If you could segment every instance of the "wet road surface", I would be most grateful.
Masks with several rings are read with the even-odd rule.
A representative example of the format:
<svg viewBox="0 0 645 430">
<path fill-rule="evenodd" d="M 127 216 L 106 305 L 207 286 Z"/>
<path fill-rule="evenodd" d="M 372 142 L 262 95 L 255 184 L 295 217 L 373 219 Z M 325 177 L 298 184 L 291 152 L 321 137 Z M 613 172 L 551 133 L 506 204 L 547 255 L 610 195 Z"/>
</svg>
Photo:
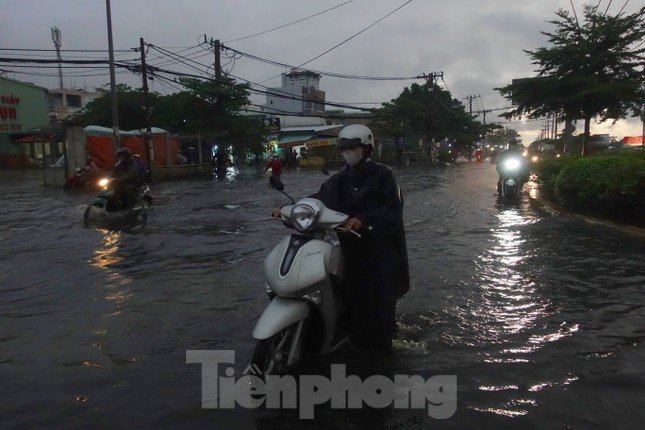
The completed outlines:
<svg viewBox="0 0 645 430">
<path fill-rule="evenodd" d="M 399 333 L 393 358 L 366 358 L 344 352 L 328 359 L 367 374 L 458 375 L 458 403 L 456 415 L 445 421 L 434 420 L 423 410 L 316 410 L 316 421 L 299 421 L 294 411 L 231 410 L 201 410 L 201 368 L 186 362 L 186 350 L 236 350 L 238 376 L 247 365 L 254 346 L 250 331 L 266 303 L 261 268 L 262 259 L 287 231 L 277 223 L 263 221 L 273 208 L 286 202 L 284 196 L 270 189 L 262 172 L 247 170 L 216 180 L 191 180 L 153 185 L 156 202 L 146 224 L 123 230 L 85 228 L 80 219 L 92 195 L 67 195 L 58 190 L 42 188 L 38 174 L 0 172 L 3 207 L 0 215 L 0 415 L 4 428 L 231 428 L 240 429 L 295 428 L 639 428 L 644 421 L 645 375 L 644 328 L 645 249 L 643 240 L 575 217 L 551 216 L 532 207 L 526 194 L 518 205 L 498 205 L 495 195 L 496 172 L 491 164 L 464 163 L 443 168 L 411 167 L 394 171 L 405 194 L 405 213 L 412 288 L 398 305 Z M 316 171 L 291 171 L 283 176 L 288 192 L 297 197 L 314 192 L 325 177 Z"/>
</svg>

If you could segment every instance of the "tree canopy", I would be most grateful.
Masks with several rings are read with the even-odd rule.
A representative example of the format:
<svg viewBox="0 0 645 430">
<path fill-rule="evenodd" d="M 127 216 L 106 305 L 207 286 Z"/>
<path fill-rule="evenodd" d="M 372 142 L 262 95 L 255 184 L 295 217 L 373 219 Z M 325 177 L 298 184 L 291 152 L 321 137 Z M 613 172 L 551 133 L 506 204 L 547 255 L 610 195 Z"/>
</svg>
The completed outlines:
<svg viewBox="0 0 645 430">
<path fill-rule="evenodd" d="M 554 32 L 541 32 L 547 36 L 551 46 L 525 51 L 537 66 L 538 77 L 514 80 L 512 84 L 496 89 L 506 98 L 518 104 L 515 109 L 503 115 L 508 118 L 525 116 L 529 118 L 557 115 L 564 120 L 584 119 L 585 123 L 585 141 L 589 136 L 590 120 L 595 119 L 601 122 L 611 119 L 615 121 L 631 114 L 636 116 L 642 113 L 645 96 L 644 71 L 645 59 L 645 49 L 642 44 L 645 33 L 645 7 L 632 14 L 619 13 L 613 16 L 598 11 L 598 6 L 587 5 L 584 9 L 583 22 L 579 22 L 576 15 L 562 9 L 555 12 L 558 19 L 548 22 L 556 26 Z"/>
<path fill-rule="evenodd" d="M 239 85 L 225 78 L 218 81 L 186 78 L 177 81 L 184 87 L 183 91 L 164 96 L 154 92 L 149 95 L 151 110 L 151 125 L 166 129 L 173 133 L 182 134 L 202 134 L 233 147 L 234 152 L 241 153 L 246 151 L 260 152 L 267 131 L 262 122 L 257 119 L 239 115 L 240 108 L 249 102 L 249 85 Z M 119 128 L 126 130 L 145 128 L 145 115 L 143 91 L 120 84 L 117 89 Z M 82 125 L 92 125 L 111 126 L 111 94 L 108 92 L 91 102 L 85 108 L 72 117 L 69 122 Z"/>
<path fill-rule="evenodd" d="M 472 118 L 460 101 L 452 97 L 450 92 L 436 85 L 421 85 L 414 83 L 409 87 L 405 88 L 398 97 L 390 102 L 384 103 L 382 107 L 375 112 L 374 128 L 392 136 L 401 136 L 406 134 L 425 135 L 430 139 L 438 140 L 446 138 L 469 143 L 478 139 L 485 129 L 480 123 Z"/>
</svg>

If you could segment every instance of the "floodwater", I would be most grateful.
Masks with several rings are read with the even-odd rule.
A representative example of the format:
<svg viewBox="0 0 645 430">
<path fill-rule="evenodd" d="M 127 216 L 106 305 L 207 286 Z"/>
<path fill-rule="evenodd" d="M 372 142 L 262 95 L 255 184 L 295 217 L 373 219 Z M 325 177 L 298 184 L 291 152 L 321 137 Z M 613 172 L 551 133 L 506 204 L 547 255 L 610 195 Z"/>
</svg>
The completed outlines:
<svg viewBox="0 0 645 430">
<path fill-rule="evenodd" d="M 261 267 L 262 260 L 287 230 L 278 223 L 265 220 L 275 206 L 286 203 L 286 198 L 267 186 L 267 178 L 260 170 L 230 171 L 226 177 L 154 184 L 155 205 L 146 224 L 120 230 L 85 227 L 80 220 L 91 195 L 66 195 L 60 190 L 42 188 L 39 174 L 0 172 L 0 260 L 0 417 L 3 428 L 230 428 L 241 429 L 325 428 L 642 428 L 644 417 L 645 248 L 643 240 L 603 226 L 586 224 L 581 218 L 549 215 L 531 206 L 527 195 L 515 205 L 498 205 L 495 194 L 496 174 L 492 164 L 461 163 L 456 166 L 395 168 L 395 173 L 405 194 L 405 211 L 412 289 L 398 304 L 399 333 L 392 358 L 360 357 L 346 351 L 327 359 L 324 365 L 343 362 L 365 374 L 457 375 L 457 411 L 451 419 L 435 420 L 424 409 L 336 410 L 317 408 L 315 421 L 298 421 L 297 412 L 253 409 L 218 410 L 201 408 L 201 365 L 186 363 L 186 350 L 235 350 L 238 377 L 248 363 L 254 346 L 251 334 L 254 323 L 266 304 Z M 283 176 L 287 191 L 297 197 L 312 193 L 326 177 L 314 171 L 289 171 Z"/>
</svg>

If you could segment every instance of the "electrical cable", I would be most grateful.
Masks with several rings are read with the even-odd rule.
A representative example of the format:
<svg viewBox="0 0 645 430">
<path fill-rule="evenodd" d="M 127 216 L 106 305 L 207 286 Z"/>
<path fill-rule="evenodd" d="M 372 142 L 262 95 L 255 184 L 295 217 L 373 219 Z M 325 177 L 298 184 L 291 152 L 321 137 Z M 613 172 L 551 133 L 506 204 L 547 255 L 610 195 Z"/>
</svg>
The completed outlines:
<svg viewBox="0 0 645 430">
<path fill-rule="evenodd" d="M 251 35 L 225 41 L 224 43 L 234 42 L 247 39 L 261 35 L 280 29 L 287 27 L 291 25 L 305 21 L 309 19 L 330 11 L 338 8 L 352 2 L 354 0 L 350 0 L 333 7 L 301 19 L 279 26 L 257 33 Z"/>
<path fill-rule="evenodd" d="M 369 76 L 355 75 L 309 69 L 307 69 L 313 72 L 324 76 L 349 79 L 374 80 L 389 80 L 393 81 L 398 80 L 408 80 L 423 79 L 420 75 L 413 76 L 391 77 Z M 284 68 L 296 69 L 299 67 L 263 58 L 252 54 L 246 53 L 230 47 L 223 46 L 224 49 L 232 51 L 242 56 L 262 62 Z"/>
<path fill-rule="evenodd" d="M 337 44 L 320 54 L 308 60 L 296 67 L 299 68 L 314 61 L 315 60 L 320 58 L 335 49 L 339 47 L 361 34 L 382 21 L 402 8 L 408 4 L 412 2 L 412 0 L 408 0 L 402 4 L 378 20 Z M 281 76 L 279 75 L 266 79 L 261 82 L 263 82 Z"/>
</svg>

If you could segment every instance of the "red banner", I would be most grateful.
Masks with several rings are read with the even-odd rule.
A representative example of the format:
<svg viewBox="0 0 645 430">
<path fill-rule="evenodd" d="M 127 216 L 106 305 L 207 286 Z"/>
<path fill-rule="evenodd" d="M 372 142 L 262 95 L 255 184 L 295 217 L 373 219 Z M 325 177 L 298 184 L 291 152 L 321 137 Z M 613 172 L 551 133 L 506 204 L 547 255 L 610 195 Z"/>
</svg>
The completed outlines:
<svg viewBox="0 0 645 430">
<path fill-rule="evenodd" d="M 100 170 L 109 170 L 113 169 L 115 162 L 115 151 L 112 137 L 87 136 L 87 154 L 93 157 L 95 163 Z M 154 155 L 154 163 L 153 167 L 166 167 L 168 158 L 166 152 L 166 138 L 162 135 L 155 135 L 152 139 L 152 143 Z M 121 139 L 121 145 L 129 149 L 133 154 L 139 154 L 149 166 L 148 154 L 145 150 L 145 139 L 141 136 L 123 136 Z M 170 138 L 168 151 L 170 156 L 170 165 L 177 165 L 176 155 L 180 147 L 180 143 L 177 137 Z"/>
</svg>

